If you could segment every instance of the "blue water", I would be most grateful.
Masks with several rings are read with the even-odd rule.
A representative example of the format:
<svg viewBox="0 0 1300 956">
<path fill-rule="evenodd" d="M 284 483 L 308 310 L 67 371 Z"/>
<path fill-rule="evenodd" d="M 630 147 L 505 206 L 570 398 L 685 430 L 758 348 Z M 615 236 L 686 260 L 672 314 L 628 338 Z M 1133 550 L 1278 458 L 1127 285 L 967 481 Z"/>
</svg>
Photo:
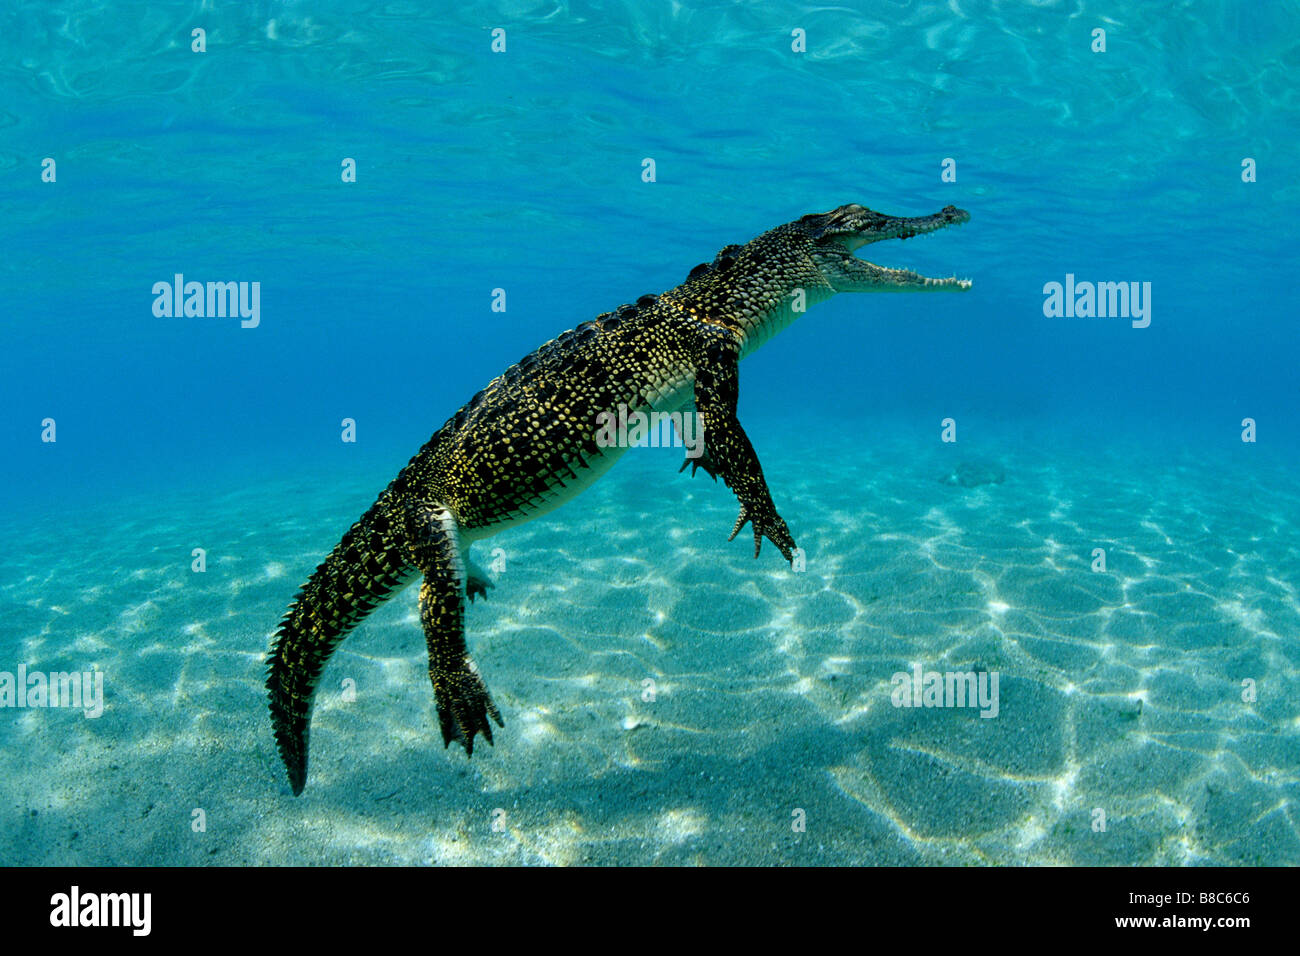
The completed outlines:
<svg viewBox="0 0 1300 956">
<path fill-rule="evenodd" d="M 0 670 L 104 670 L 106 711 L 95 720 L 57 709 L 0 709 L 0 741 L 11 758 L 0 819 L 0 861 L 11 863 L 577 862 L 1294 864 L 1300 862 L 1300 480 L 1299 327 L 1292 321 L 1300 186 L 1295 169 L 1300 9 L 1295 3 L 867 3 L 820 9 L 789 3 L 572 4 L 525 1 L 480 5 L 253 2 L 221 6 L 13 2 L 0 11 L 0 285 L 4 298 Z M 844 295 L 816 308 L 741 366 L 741 418 L 808 566 L 803 575 L 726 537 L 735 507 L 724 487 L 675 475 L 678 452 L 634 451 L 584 499 L 497 540 L 510 560 L 488 604 L 470 613 L 468 641 L 507 722 L 481 760 L 442 749 L 410 590 L 362 624 L 331 663 L 316 710 L 308 793 L 290 799 L 272 742 L 259 676 L 271 632 L 298 585 L 434 429 L 500 370 L 566 328 L 683 280 L 692 266 L 777 224 L 850 202 L 905 216 L 957 205 L 973 215 L 965 227 L 862 251 L 875 262 L 975 280 L 965 295 Z M 892 707 L 889 678 L 913 666 L 1001 670 L 1001 717 Z M 261 320 L 154 316 L 152 286 L 178 273 L 200 281 L 260 282 Z M 1044 316 L 1045 283 L 1081 280 L 1151 283 L 1151 321 Z M 968 460 L 1003 477 L 968 489 L 942 479 Z M 194 807 L 225 820 L 220 835 L 190 829 Z M 357 443 L 339 441 L 343 418 L 357 422 Z"/>
</svg>

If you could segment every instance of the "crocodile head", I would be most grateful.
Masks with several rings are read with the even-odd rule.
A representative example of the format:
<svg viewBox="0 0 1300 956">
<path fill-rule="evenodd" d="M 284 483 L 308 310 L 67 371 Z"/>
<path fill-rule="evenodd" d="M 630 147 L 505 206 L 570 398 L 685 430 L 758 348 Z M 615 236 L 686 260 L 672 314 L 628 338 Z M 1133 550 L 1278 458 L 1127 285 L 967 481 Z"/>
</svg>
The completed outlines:
<svg viewBox="0 0 1300 956">
<path fill-rule="evenodd" d="M 971 280 L 952 278 L 929 278 L 909 270 L 883 267 L 853 256 L 854 251 L 868 244 L 888 239 L 905 239 L 969 221 L 970 213 L 950 205 L 932 215 L 917 217 L 895 217 L 876 212 L 856 204 L 849 204 L 826 213 L 806 215 L 792 225 L 801 230 L 812 243 L 810 254 L 816 266 L 835 292 L 902 291 L 964 291 L 971 287 Z"/>
</svg>

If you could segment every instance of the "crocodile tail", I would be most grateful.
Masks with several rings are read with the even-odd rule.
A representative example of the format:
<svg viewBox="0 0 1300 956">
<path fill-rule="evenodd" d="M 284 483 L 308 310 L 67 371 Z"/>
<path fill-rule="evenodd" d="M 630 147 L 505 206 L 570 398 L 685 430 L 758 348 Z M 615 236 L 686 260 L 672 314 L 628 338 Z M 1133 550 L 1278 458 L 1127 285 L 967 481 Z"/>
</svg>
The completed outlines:
<svg viewBox="0 0 1300 956">
<path fill-rule="evenodd" d="M 309 725 L 312 699 L 326 661 L 350 630 L 386 598 L 410 581 L 415 572 L 403 522 L 386 493 L 352 527 L 302 587 L 279 626 L 269 657 L 266 683 L 275 738 L 295 796 L 301 794 L 306 782 Z"/>
</svg>

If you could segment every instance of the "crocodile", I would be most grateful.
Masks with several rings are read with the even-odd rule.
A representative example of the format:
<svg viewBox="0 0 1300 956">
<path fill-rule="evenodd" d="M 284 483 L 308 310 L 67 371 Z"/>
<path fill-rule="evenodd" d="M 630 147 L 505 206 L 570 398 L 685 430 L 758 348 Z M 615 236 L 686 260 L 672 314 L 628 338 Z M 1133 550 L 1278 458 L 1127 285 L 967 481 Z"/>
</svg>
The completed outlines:
<svg viewBox="0 0 1300 956">
<path fill-rule="evenodd" d="M 694 413 L 704 444 L 682 463 L 722 479 L 740 502 L 730 541 L 750 524 L 757 559 L 765 537 L 790 562 L 796 543 L 772 501 L 758 458 L 737 417 L 738 363 L 787 326 L 807 307 L 842 292 L 967 290 L 969 279 L 925 277 L 909 270 L 881 267 L 852 254 L 874 241 L 907 238 L 969 221 L 969 213 L 950 205 L 927 217 L 896 217 L 851 204 L 775 227 L 743 245 L 728 245 L 669 292 L 642 297 L 560 334 L 495 378 L 439 428 L 325 558 L 293 600 L 273 639 L 266 683 L 275 738 L 295 796 L 306 787 L 310 708 L 323 668 L 340 641 L 377 605 L 420 576 L 419 609 L 444 747 L 456 740 L 471 757 L 477 734 L 492 744 L 492 723 L 505 724 L 466 646 L 464 624 L 466 602 L 486 596 L 490 581 L 468 555 L 470 544 L 548 512 L 569 500 L 605 473 L 626 449 L 599 439 L 600 422 L 620 410 Z"/>
</svg>

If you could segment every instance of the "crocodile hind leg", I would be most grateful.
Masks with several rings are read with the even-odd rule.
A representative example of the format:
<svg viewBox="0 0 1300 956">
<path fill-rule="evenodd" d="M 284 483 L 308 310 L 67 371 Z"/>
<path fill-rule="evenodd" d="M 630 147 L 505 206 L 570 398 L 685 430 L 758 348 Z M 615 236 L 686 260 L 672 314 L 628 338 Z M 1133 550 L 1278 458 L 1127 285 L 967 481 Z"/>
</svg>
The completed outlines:
<svg viewBox="0 0 1300 956">
<path fill-rule="evenodd" d="M 435 694 L 444 746 L 458 740 L 471 757 L 476 734 L 481 733 L 490 745 L 493 741 L 489 716 L 500 726 L 505 725 L 467 650 L 464 637 L 464 611 L 466 588 L 466 572 L 455 517 L 444 505 L 431 505 L 421 515 L 419 536 L 413 549 L 417 566 L 424 576 L 419 599 L 420 619 L 428 644 L 429 674 Z"/>
</svg>

